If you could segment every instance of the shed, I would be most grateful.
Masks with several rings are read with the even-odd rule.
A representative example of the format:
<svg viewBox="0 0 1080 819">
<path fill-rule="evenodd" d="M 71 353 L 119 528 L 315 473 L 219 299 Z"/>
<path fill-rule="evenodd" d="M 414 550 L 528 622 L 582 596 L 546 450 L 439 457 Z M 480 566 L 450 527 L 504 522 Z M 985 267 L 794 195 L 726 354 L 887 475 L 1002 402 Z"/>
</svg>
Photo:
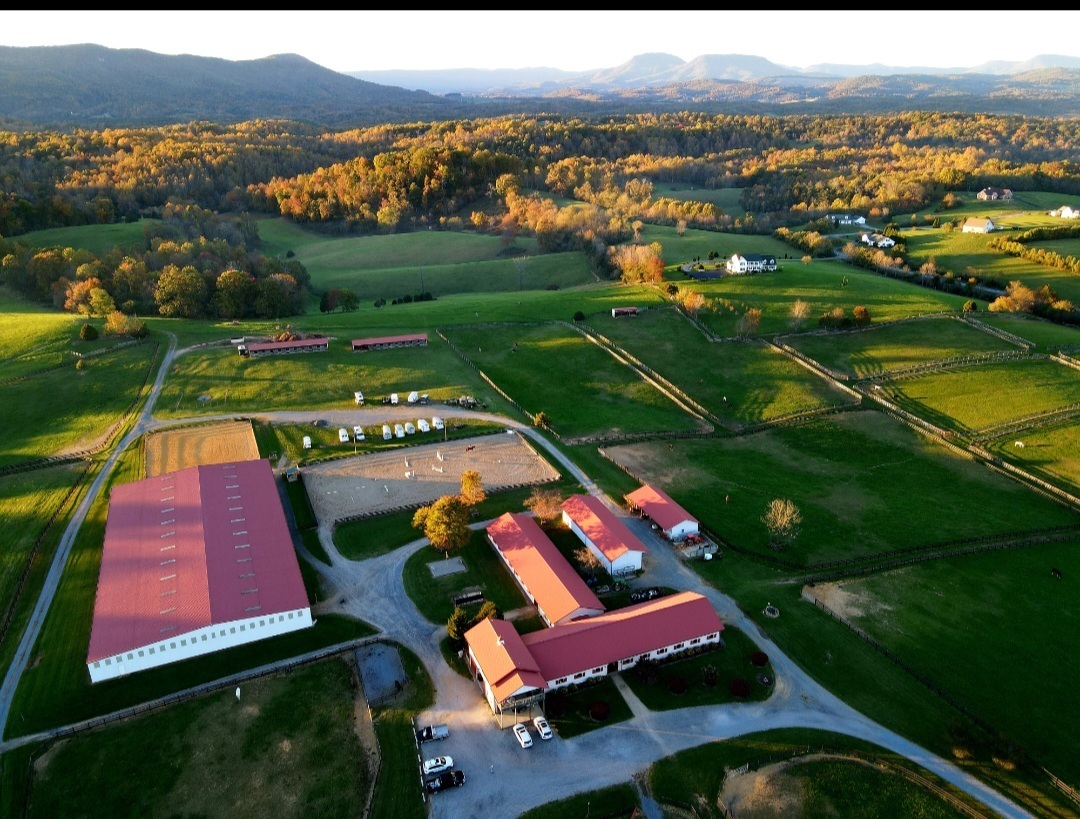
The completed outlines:
<svg viewBox="0 0 1080 819">
<path fill-rule="evenodd" d="M 624 496 L 630 509 L 647 517 L 655 523 L 669 540 L 680 540 L 690 535 L 696 535 L 699 531 L 699 522 L 662 490 L 647 484 Z"/>
</svg>

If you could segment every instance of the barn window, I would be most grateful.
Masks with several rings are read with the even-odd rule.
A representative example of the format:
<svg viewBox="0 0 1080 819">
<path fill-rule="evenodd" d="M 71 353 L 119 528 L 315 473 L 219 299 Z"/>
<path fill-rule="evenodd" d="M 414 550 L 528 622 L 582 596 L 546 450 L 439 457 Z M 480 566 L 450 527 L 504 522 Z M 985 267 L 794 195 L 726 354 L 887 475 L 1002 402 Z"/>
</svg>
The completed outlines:
<svg viewBox="0 0 1080 819">
<path fill-rule="evenodd" d="M 233 634 L 237 633 L 236 632 L 236 628 L 235 627 L 231 627 L 230 629 L 230 633 Z"/>
<path fill-rule="evenodd" d="M 177 647 L 175 642 L 171 642 L 170 644 L 170 648 L 172 649 L 176 649 L 176 647 Z"/>
<path fill-rule="evenodd" d="M 143 650 L 139 650 L 138 652 L 138 656 L 140 657 L 144 657 L 144 652 Z"/>
</svg>

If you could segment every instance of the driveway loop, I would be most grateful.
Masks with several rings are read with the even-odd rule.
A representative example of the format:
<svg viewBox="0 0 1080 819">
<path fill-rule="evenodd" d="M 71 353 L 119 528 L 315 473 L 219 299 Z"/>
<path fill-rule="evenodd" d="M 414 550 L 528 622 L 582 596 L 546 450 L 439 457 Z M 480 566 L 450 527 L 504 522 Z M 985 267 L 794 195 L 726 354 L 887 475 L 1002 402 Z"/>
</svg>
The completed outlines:
<svg viewBox="0 0 1080 819">
<path fill-rule="evenodd" d="M 374 643 L 356 649 L 355 656 L 360 672 L 362 685 L 370 705 L 378 705 L 396 696 L 404 687 L 408 681 L 399 653 L 395 647 L 382 643 Z"/>
</svg>

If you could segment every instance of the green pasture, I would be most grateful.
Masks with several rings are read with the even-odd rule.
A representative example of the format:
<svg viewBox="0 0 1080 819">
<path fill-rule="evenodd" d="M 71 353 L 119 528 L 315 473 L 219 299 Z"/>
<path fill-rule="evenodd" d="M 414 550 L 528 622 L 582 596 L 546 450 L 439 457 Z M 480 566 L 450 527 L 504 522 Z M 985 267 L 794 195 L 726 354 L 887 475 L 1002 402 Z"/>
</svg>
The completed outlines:
<svg viewBox="0 0 1080 819">
<path fill-rule="evenodd" d="M 657 430 L 681 431 L 695 428 L 695 419 L 680 408 L 655 387 L 641 379 L 633 369 L 620 363 L 603 349 L 574 330 L 558 324 L 534 324 L 530 325 L 495 325 L 454 328 L 447 332 L 448 338 L 504 391 L 530 414 L 547 413 L 552 427 L 562 436 L 623 433 Z"/>
<path fill-rule="evenodd" d="M 394 392 L 405 398 L 411 391 L 428 392 L 433 403 L 427 407 L 435 415 L 438 401 L 468 393 L 489 402 L 497 398 L 489 388 L 483 387 L 462 360 L 435 335 L 426 346 L 352 353 L 350 338 L 332 338 L 327 352 L 243 358 L 231 347 L 193 351 L 175 359 L 155 408 L 155 416 L 165 418 L 227 413 L 254 413 L 277 410 L 349 409 L 374 416 L 363 425 L 368 428 L 377 421 L 377 407 L 357 408 L 352 393 L 362 390 L 369 405 Z M 211 400 L 199 401 L 201 396 L 209 396 Z"/>
<path fill-rule="evenodd" d="M 567 739 L 631 719 L 633 713 L 611 678 L 607 675 L 595 682 L 589 682 L 579 688 L 547 693 L 545 705 L 546 715 L 553 730 L 560 738 Z M 590 713 L 592 705 L 599 702 L 606 703 L 610 709 L 608 717 L 603 721 L 594 720 Z"/>
<path fill-rule="evenodd" d="M 108 493 L 104 490 L 92 505 L 72 547 L 65 570 L 28 665 L 15 692 L 5 736 L 20 735 L 105 714 L 272 661 L 374 633 L 369 625 L 340 616 L 320 616 L 316 625 L 311 628 L 92 685 L 85 665 L 108 506 Z M 133 448 L 123 454 L 109 480 L 109 487 L 139 478 L 142 466 L 139 449 Z"/>
<path fill-rule="evenodd" d="M 1068 422 L 1038 427 L 997 439 L 983 446 L 1003 460 L 1076 494 L 1080 487 L 1080 423 L 1074 418 Z M 1023 448 L 1015 446 L 1016 439 L 1024 444 Z"/>
<path fill-rule="evenodd" d="M 83 322 L 77 317 L 30 303 L 0 288 L 0 384 L 9 380 L 60 362 L 62 353 L 69 353 L 78 337 L 78 332 Z"/>
<path fill-rule="evenodd" d="M 120 418 L 138 397 L 150 370 L 160 358 L 155 358 L 157 344 L 148 342 L 111 350 L 85 360 L 84 370 L 77 370 L 73 364 L 0 385 L 0 428 L 6 431 L 0 444 L 0 466 L 31 460 L 92 446 L 109 427 Z"/>
<path fill-rule="evenodd" d="M 599 316 L 589 320 L 589 325 L 671 382 L 718 418 L 733 424 L 755 423 L 794 413 L 853 403 L 853 399 L 784 354 L 759 343 L 717 343 L 709 341 L 692 323 L 674 309 L 650 309 L 631 318 Z"/>
<path fill-rule="evenodd" d="M 243 684 L 239 703 L 231 688 L 62 741 L 43 756 L 30 793 L 28 817 L 112 817 L 119 815 L 159 816 L 164 815 L 219 817 L 269 815 L 281 817 L 349 817 L 364 803 L 374 773 L 353 725 L 357 717 L 350 669 L 344 662 L 334 659 L 302 667 L 288 674 L 266 677 Z"/>
<path fill-rule="evenodd" d="M 443 553 L 428 545 L 420 548 L 406 560 L 403 572 L 403 581 L 406 592 L 416 605 L 421 614 L 434 624 L 445 624 L 455 608 L 451 598 L 466 588 L 477 586 L 483 589 L 485 600 L 494 602 L 502 613 L 527 605 L 516 583 L 488 541 L 484 530 L 474 530 L 467 545 L 451 554 L 464 562 L 467 571 L 437 577 L 433 576 L 427 564 L 447 559 Z"/>
<path fill-rule="evenodd" d="M 47 229 L 29 232 L 19 236 L 16 240 L 32 249 L 56 247 L 70 247 L 80 250 L 86 250 L 100 256 L 118 247 L 124 250 L 144 250 L 149 246 L 143 231 L 144 222 L 92 225 Z M 144 220 L 148 223 L 157 223 L 157 220 Z"/>
<path fill-rule="evenodd" d="M 950 317 L 891 322 L 874 326 L 865 330 L 841 333 L 800 334 L 783 340 L 791 346 L 831 370 L 855 378 L 862 378 L 939 360 L 962 356 L 1016 350 L 1018 346 Z"/>
<path fill-rule="evenodd" d="M 725 213 L 743 215 L 744 209 L 739 202 L 743 188 L 708 188 L 683 182 L 669 183 L 653 181 L 653 201 L 662 198 L 708 203 L 714 204 Z"/>
<path fill-rule="evenodd" d="M 791 332 L 790 309 L 797 299 L 809 304 L 809 316 L 802 329 L 817 329 L 819 317 L 840 306 L 851 317 L 855 306 L 866 306 L 873 324 L 927 314 L 960 312 L 965 299 L 849 266 L 834 260 L 803 262 L 789 259 L 777 271 L 747 276 L 731 276 L 699 282 L 683 277 L 680 283 L 703 294 L 708 300 L 698 319 L 719 337 L 737 336 L 737 324 L 750 307 L 761 311 L 759 335 L 771 335 Z"/>
<path fill-rule="evenodd" d="M 800 254 L 788 245 L 768 235 L 738 234 L 688 228 L 680 235 L 674 226 L 645 224 L 636 243 L 647 244 L 659 242 L 662 249 L 661 255 L 667 267 L 680 266 L 698 257 L 707 268 L 719 262 L 721 269 L 725 260 L 735 254 L 758 253 L 775 256 L 779 262 L 788 254 L 796 257 Z M 714 252 L 717 257 L 711 264 L 707 258 L 710 252 Z M 681 277 L 682 273 L 669 272 L 668 277 Z"/>
<path fill-rule="evenodd" d="M 1080 403 L 1080 371 L 1044 358 L 982 364 L 895 380 L 885 387 L 897 404 L 934 423 L 964 433 L 972 433 L 1032 415 Z"/>
<path fill-rule="evenodd" d="M 646 481 L 659 484 L 704 525 L 736 547 L 808 566 L 836 560 L 863 560 L 898 549 L 927 546 L 961 538 L 988 536 L 1078 522 L 1076 513 L 975 462 L 942 447 L 882 413 L 869 410 L 837 414 L 792 427 L 780 427 L 731 439 L 696 439 L 643 443 L 607 448 L 608 454 Z M 767 529 L 760 520 L 771 499 L 790 498 L 803 514 L 801 533 L 793 544 L 778 553 L 769 549 Z"/>
<path fill-rule="evenodd" d="M 1054 351 L 1066 347 L 1080 345 L 1080 328 L 1055 323 L 1024 314 L 1018 314 L 987 312 L 980 312 L 974 317 L 979 321 L 991 326 L 1018 336 L 1036 345 L 1037 351 Z"/>
<path fill-rule="evenodd" d="M 649 786 L 660 804 L 693 809 L 694 815 L 721 815 L 716 806 L 727 772 L 746 765 L 754 772 L 774 763 L 795 759 L 796 764 L 785 769 L 784 774 L 797 780 L 802 797 L 800 805 L 782 801 L 800 816 L 882 817 L 887 816 L 933 819 L 962 816 L 937 796 L 893 772 L 862 764 L 852 759 L 800 760 L 797 755 L 820 751 L 840 756 L 854 754 L 882 759 L 918 773 L 977 809 L 982 807 L 931 773 L 884 749 L 840 734 L 810 729 L 776 729 L 769 731 L 749 734 L 679 752 L 654 763 L 649 774 Z M 773 793 L 780 784 L 775 782 L 764 787 Z"/>
<path fill-rule="evenodd" d="M 760 668 L 752 664 L 751 655 L 760 649 L 743 631 L 728 625 L 721 634 L 725 647 L 660 664 L 658 678 L 651 682 L 645 682 L 633 668 L 621 673 L 623 680 L 649 710 L 660 711 L 701 706 L 721 705 L 744 701 L 760 702 L 772 695 L 775 678 L 771 662 Z M 742 678 L 751 683 L 751 694 L 743 700 L 733 695 L 730 689 L 733 680 Z M 684 693 L 674 694 L 669 687 L 674 679 L 682 679 L 688 686 Z M 717 673 L 716 681 L 711 686 L 706 679 L 704 669 L 710 665 Z M 772 682 L 763 685 L 757 678 L 761 674 L 768 675 Z"/>
<path fill-rule="evenodd" d="M 1031 246 L 1056 253 L 1064 258 L 1072 257 L 1076 258 L 1080 257 L 1080 238 L 1075 238 L 1071 239 L 1059 239 L 1033 243 Z M 1061 220 L 1056 220 L 1058 225 L 1067 225 L 1069 222 Z M 1076 225 L 1075 219 L 1071 224 Z"/>
<path fill-rule="evenodd" d="M 1077 609 L 1075 585 L 1080 576 L 1080 542 L 1070 541 L 932 561 L 864 578 L 845 581 L 841 587 L 854 603 L 851 620 L 1031 755 L 1035 761 L 1068 782 L 1080 782 L 1080 760 L 1075 753 L 1075 724 L 1063 716 L 1080 713 L 1080 669 L 1060 659 L 1074 657 L 1080 649 L 1080 613 Z M 1025 706 L 1017 709 L 1015 697 L 1002 694 L 1008 691 L 1023 699 Z M 1052 576 L 1051 568 L 1059 569 L 1063 578 Z"/>
<path fill-rule="evenodd" d="M 640 803 L 637 791 L 632 784 L 621 784 L 574 795 L 558 801 L 548 803 L 521 814 L 517 819 L 579 819 L 591 816 L 629 817 L 635 815 L 635 810 L 640 811 Z M 592 814 L 592 805 L 596 805 L 596 813 Z"/>
</svg>

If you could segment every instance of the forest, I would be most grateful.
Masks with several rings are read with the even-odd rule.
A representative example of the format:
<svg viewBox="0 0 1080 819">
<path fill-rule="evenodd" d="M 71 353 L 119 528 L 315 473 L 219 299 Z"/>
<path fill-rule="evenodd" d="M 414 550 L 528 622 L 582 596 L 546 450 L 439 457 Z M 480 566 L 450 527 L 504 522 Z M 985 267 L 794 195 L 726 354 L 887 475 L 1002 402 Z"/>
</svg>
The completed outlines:
<svg viewBox="0 0 1080 819">
<path fill-rule="evenodd" d="M 626 272 L 614 247 L 633 240 L 641 223 L 753 234 L 772 234 L 816 256 L 830 249 L 807 227 L 835 212 L 857 213 L 889 223 L 893 214 L 953 206 L 959 192 L 992 186 L 1080 195 L 1080 168 L 1074 160 L 1080 124 L 1072 120 L 924 112 L 859 116 L 740 116 L 685 113 L 597 118 L 518 116 L 372 127 L 331 133 L 290 121 L 255 121 L 229 126 L 201 122 L 157 128 L 0 133 L 0 282 L 42 303 L 89 314 L 101 310 L 183 317 L 282 317 L 303 311 L 309 283 L 302 265 L 260 255 L 253 215 L 271 214 L 339 235 L 403 232 L 422 228 L 535 237 L 540 252 L 583 250 L 598 276 L 614 278 Z M 64 248 L 27 248 L 19 235 L 46 228 L 139 221 L 147 218 L 143 248 L 96 254 Z M 655 191 L 660 183 L 741 190 L 737 213 L 710 203 L 666 197 Z M 1023 254 L 1022 240 L 1009 246 L 1009 252 Z"/>
</svg>

